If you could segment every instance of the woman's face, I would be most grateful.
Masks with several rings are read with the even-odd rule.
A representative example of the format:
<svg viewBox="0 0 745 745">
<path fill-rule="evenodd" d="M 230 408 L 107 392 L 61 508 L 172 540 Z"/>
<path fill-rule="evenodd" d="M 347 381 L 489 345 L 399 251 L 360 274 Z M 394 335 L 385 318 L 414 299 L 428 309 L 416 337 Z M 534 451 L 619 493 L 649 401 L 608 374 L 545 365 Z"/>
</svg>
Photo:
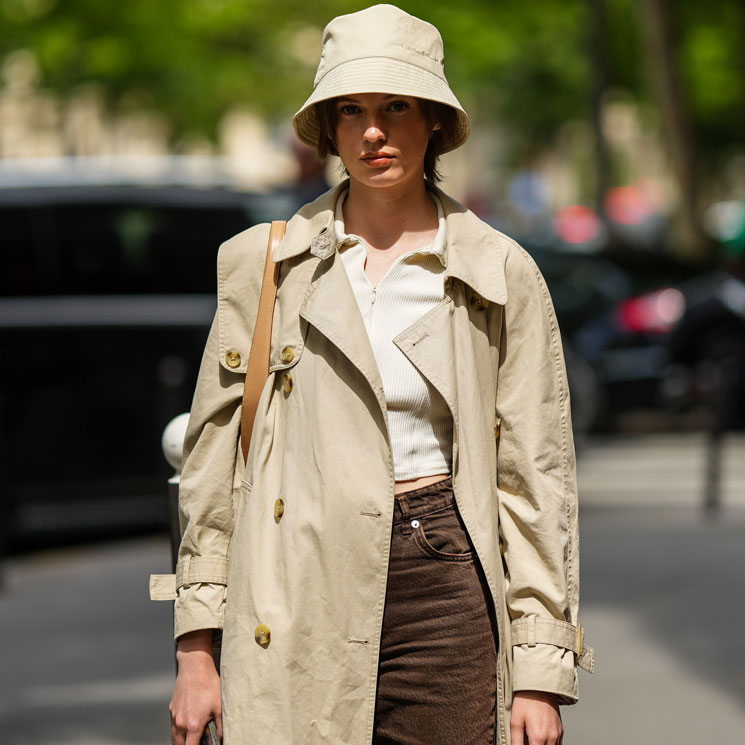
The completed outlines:
<svg viewBox="0 0 745 745">
<path fill-rule="evenodd" d="M 336 100 L 336 147 L 351 179 L 372 187 L 381 188 L 419 183 L 423 178 L 424 158 L 431 134 L 417 98 L 413 97 L 378 93 L 366 93 L 342 97 Z"/>
</svg>

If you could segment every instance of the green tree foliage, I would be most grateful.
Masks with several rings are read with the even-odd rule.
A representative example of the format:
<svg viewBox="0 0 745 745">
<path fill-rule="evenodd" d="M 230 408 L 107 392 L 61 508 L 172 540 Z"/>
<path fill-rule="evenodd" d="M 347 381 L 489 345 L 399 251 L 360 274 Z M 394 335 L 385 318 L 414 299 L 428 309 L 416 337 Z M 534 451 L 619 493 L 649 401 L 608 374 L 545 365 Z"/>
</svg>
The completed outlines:
<svg viewBox="0 0 745 745">
<path fill-rule="evenodd" d="M 128 0 L 120 4 L 95 0 L 0 0 L 0 57 L 18 48 L 31 49 L 42 68 L 44 86 L 64 94 L 85 82 L 101 83 L 111 106 L 145 105 L 165 112 L 174 126 L 174 136 L 190 131 L 211 134 L 220 114 L 233 104 L 245 104 L 280 122 L 293 112 L 309 93 L 320 45 L 320 30 L 333 15 L 357 10 L 371 3 L 334 0 Z M 400 0 L 399 6 L 436 24 L 446 40 L 448 80 L 470 110 L 481 120 L 498 119 L 524 140 L 543 142 L 567 120 L 589 117 L 591 69 L 588 47 L 590 0 L 461 0 L 457 3 L 416 0 Z M 740 0 L 677 0 L 674 4 L 682 71 L 696 127 L 704 146 L 714 150 L 742 142 L 745 117 L 745 8 Z M 605 0 L 608 11 L 608 81 L 643 98 L 651 99 L 638 30 L 638 0 Z"/>
<path fill-rule="evenodd" d="M 297 0 L 130 0 L 125 3 L 106 3 L 99 0 L 0 0 L 0 56 L 18 48 L 31 48 L 41 65 L 45 86 L 65 94 L 84 81 L 101 83 L 113 107 L 133 101 L 162 109 L 176 125 L 176 131 L 193 130 L 209 133 L 220 113 L 232 104 L 244 103 L 270 116 L 285 117 L 298 107 L 310 91 L 320 46 L 321 29 L 332 16 L 366 7 L 368 3 L 319 0 L 311 4 Z M 559 7 L 551 0 L 515 1 L 463 0 L 456 6 L 414 0 L 400 3 L 404 9 L 432 21 L 442 30 L 448 52 L 446 68 L 454 89 L 483 116 L 498 116 L 517 123 L 529 135 L 545 136 L 560 122 L 584 111 L 587 64 L 583 54 L 583 2 L 567 0 Z"/>
<path fill-rule="evenodd" d="M 699 145 L 703 154 L 714 153 L 738 144 L 741 149 L 745 142 L 745 4 L 740 0 L 718 0 L 706 3 L 685 0 L 676 7 L 675 20 L 680 41 L 682 73 L 697 130 Z"/>
</svg>

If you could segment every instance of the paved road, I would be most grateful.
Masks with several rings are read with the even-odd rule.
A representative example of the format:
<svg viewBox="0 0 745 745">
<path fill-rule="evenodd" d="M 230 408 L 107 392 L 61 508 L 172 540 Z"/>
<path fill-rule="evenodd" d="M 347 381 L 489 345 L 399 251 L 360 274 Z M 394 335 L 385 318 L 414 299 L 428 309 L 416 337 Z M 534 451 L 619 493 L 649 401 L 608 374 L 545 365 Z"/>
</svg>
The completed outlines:
<svg viewBox="0 0 745 745">
<path fill-rule="evenodd" d="M 701 504 L 705 489 L 708 448 L 706 435 L 695 432 L 679 434 L 649 434 L 621 437 L 593 438 L 582 449 L 578 462 L 578 479 L 582 504 L 588 506 L 696 506 Z M 731 433 L 723 437 L 720 462 L 720 490 L 721 502 L 724 506 L 745 508 L 745 433 Z"/>
<path fill-rule="evenodd" d="M 584 491 L 581 524 L 583 624 L 598 656 L 595 676 L 580 672 L 581 705 L 564 709 L 568 745 L 696 745 L 737 741 L 745 727 L 745 644 L 741 638 L 745 611 L 745 519 L 740 484 L 743 449 L 740 440 L 729 441 L 728 481 L 734 489 L 718 521 L 701 520 L 693 490 L 683 499 L 681 472 L 696 477 L 691 465 L 697 445 L 689 436 L 662 440 L 592 442 L 584 455 L 580 471 Z M 170 604 L 147 601 L 147 573 L 168 570 L 168 541 L 159 537 L 37 554 L 16 559 L 5 566 L 6 588 L 0 596 L 0 635 L 4 657 L 0 679 L 0 727 L 5 745 L 160 745 L 169 742 L 167 705 L 173 675 Z M 653 449 L 666 478 L 656 476 L 653 468 L 639 468 Z M 597 463 L 607 463 L 607 479 Z M 623 505 L 622 494 L 634 495 Z"/>
<path fill-rule="evenodd" d="M 173 648 L 169 641 L 171 603 L 150 603 L 147 591 L 147 574 L 169 570 L 168 540 L 150 538 L 100 546 L 41 553 L 13 561 L 5 569 L 5 590 L 0 596 L 0 633 L 4 660 L 0 677 L 0 729 L 4 745 L 161 745 L 170 742 L 167 705 L 173 677 Z"/>
</svg>

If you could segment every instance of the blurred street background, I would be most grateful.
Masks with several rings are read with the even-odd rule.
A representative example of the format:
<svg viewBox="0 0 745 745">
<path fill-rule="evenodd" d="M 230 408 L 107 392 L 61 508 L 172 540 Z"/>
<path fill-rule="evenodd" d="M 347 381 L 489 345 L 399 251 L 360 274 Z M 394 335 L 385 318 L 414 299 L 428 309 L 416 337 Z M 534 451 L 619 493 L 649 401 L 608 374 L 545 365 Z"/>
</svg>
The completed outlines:
<svg viewBox="0 0 745 745">
<path fill-rule="evenodd" d="M 289 121 L 311 90 L 325 22 L 370 3 L 335 0 L 158 0 L 110 4 L 84 0 L 0 0 L 0 639 L 0 732 L 8 745 L 153 745 L 169 741 L 168 705 L 174 670 L 170 604 L 147 600 L 148 574 L 170 571 L 168 488 L 172 470 L 161 453 L 161 434 L 171 418 L 188 410 L 201 354 L 215 306 L 215 257 L 220 242 L 257 222 L 285 218 L 341 178 L 338 162 L 323 163 L 295 141 Z M 447 77 L 472 119 L 472 140 L 443 159 L 444 189 L 527 248 L 546 277 L 560 322 L 571 390 L 580 487 L 583 625 L 598 657 L 595 676 L 580 673 L 581 704 L 564 710 L 568 745 L 739 742 L 745 729 L 745 298 L 745 7 L 740 0 L 464 0 L 399 2 L 400 7 L 436 24 L 445 39 Z"/>
</svg>

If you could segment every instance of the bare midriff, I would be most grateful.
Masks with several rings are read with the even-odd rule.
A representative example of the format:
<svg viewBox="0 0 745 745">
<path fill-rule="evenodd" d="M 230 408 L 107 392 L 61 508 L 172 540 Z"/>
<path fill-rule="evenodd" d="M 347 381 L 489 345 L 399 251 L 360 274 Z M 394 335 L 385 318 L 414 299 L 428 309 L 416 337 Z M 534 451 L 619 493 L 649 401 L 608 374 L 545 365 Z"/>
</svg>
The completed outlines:
<svg viewBox="0 0 745 745">
<path fill-rule="evenodd" d="M 395 494 L 399 494 L 405 492 L 425 487 L 443 480 L 449 477 L 450 473 L 444 473 L 440 474 L 436 474 L 403 481 L 396 481 L 394 490 Z"/>
</svg>

